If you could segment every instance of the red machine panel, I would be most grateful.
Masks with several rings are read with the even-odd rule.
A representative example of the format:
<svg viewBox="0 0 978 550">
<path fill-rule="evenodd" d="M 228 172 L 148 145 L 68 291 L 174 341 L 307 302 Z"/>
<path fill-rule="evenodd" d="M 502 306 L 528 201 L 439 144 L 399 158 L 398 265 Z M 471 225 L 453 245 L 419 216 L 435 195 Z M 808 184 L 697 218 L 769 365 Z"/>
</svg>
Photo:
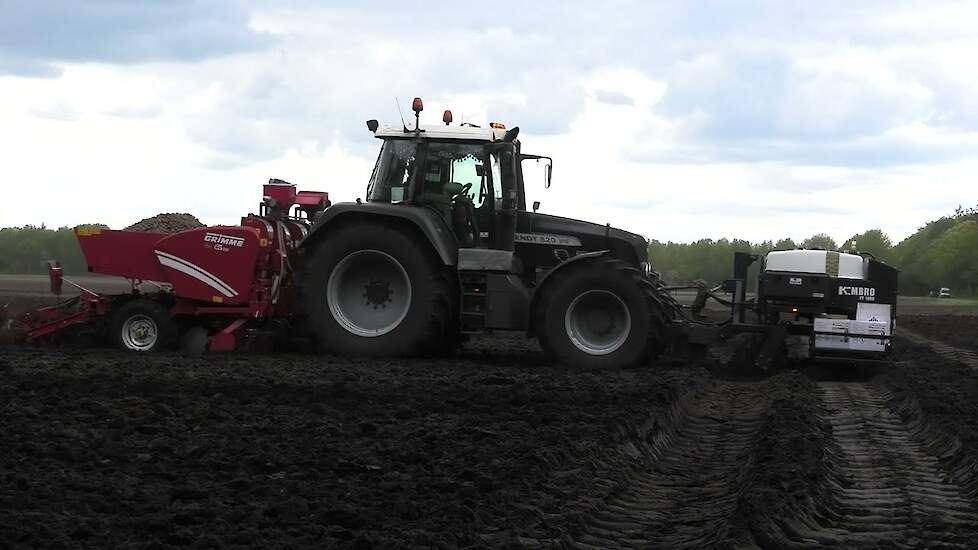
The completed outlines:
<svg viewBox="0 0 978 550">
<path fill-rule="evenodd" d="M 154 250 L 157 260 L 166 274 L 167 280 L 173 284 L 175 295 L 188 299 L 227 304 L 247 304 L 251 296 L 252 284 L 255 274 L 257 257 L 262 248 L 257 229 L 246 227 L 216 226 L 189 230 L 174 234 L 159 241 Z"/>
<path fill-rule="evenodd" d="M 167 235 L 154 233 L 112 230 L 81 227 L 75 230 L 79 244 L 91 272 L 150 281 L 166 282 L 168 280 L 154 254 L 154 246 Z"/>
</svg>

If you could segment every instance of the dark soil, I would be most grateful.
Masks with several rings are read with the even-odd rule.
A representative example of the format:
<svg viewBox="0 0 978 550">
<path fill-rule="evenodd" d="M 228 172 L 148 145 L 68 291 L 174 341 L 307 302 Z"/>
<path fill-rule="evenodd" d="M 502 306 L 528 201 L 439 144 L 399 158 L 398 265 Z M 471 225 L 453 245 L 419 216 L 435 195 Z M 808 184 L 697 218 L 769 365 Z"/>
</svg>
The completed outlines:
<svg viewBox="0 0 978 550">
<path fill-rule="evenodd" d="M 125 230 L 168 234 L 190 229 L 201 227 L 204 225 L 194 215 L 183 213 L 164 213 L 153 217 L 144 219 L 130 226 L 125 228 Z"/>
<path fill-rule="evenodd" d="M 638 370 L 609 373 L 575 373 L 544 365 L 539 353 L 519 340 L 474 345 L 467 355 L 454 360 L 390 362 L 304 356 L 211 356 L 193 359 L 174 355 L 139 356 L 100 350 L 83 352 L 4 348 L 0 367 L 0 547 L 99 547 L 426 547 L 505 546 L 538 539 L 559 539 L 567 524 L 561 510 L 567 501 L 598 491 L 599 475 L 628 459 L 629 429 L 668 405 L 706 376 L 702 370 Z M 491 360 L 475 362 L 492 348 Z"/>
<path fill-rule="evenodd" d="M 929 338 L 959 347 L 971 349 L 978 349 L 978 316 L 964 315 L 904 315 L 897 320 L 898 325 Z"/>
<path fill-rule="evenodd" d="M 569 547 L 587 541 L 615 541 L 626 530 L 635 541 L 669 541 L 669 547 L 929 547 L 958 544 L 972 536 L 949 523 L 975 511 L 948 512 L 926 496 L 938 484 L 951 494 L 960 489 L 978 502 L 978 378 L 975 371 L 897 337 L 895 365 L 884 369 L 813 368 L 752 379 L 729 375 L 737 365 L 683 365 L 676 359 L 653 368 L 608 372 L 572 372 L 547 363 L 533 340 L 496 337 L 472 340 L 457 357 L 392 361 L 294 355 L 133 355 L 101 350 L 0 347 L 0 547 L 397 548 Z M 879 456 L 879 478 L 895 517 L 874 520 L 872 498 L 853 504 L 851 499 L 878 465 L 859 456 Z M 953 334 L 969 320 L 944 329 Z"/>
<path fill-rule="evenodd" d="M 879 378 L 898 399 L 913 399 L 929 422 L 943 431 L 959 440 L 960 449 L 955 451 L 955 456 L 978 459 L 978 372 L 960 363 L 938 357 L 928 348 L 900 340 L 897 356 L 901 361 L 898 367 Z M 971 472 L 975 482 L 975 496 L 978 497 L 978 467 Z"/>
<path fill-rule="evenodd" d="M 726 544 L 733 546 L 757 545 L 763 548 L 783 547 L 786 540 L 795 539 L 793 524 L 810 514 L 807 509 L 813 495 L 819 492 L 825 481 L 825 441 L 831 429 L 818 416 L 819 404 L 814 392 L 815 384 L 808 378 L 797 373 L 786 373 L 778 377 L 778 384 L 770 385 L 772 403 L 759 430 L 757 438 L 747 457 L 751 464 L 750 476 L 739 499 L 733 521 L 735 525 Z"/>
</svg>

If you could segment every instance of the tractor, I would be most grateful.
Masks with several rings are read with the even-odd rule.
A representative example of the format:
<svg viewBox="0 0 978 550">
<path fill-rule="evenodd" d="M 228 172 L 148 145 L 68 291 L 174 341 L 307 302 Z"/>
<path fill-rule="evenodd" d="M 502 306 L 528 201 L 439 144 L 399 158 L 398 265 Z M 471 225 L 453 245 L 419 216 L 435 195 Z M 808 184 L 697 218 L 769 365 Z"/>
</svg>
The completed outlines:
<svg viewBox="0 0 978 550">
<path fill-rule="evenodd" d="M 552 158 L 522 153 L 518 127 L 509 129 L 495 122 L 484 128 L 470 124 L 452 125 L 451 111 L 445 111 L 441 125 L 421 126 L 422 100 L 413 100 L 414 128 L 367 121 L 367 127 L 382 143 L 363 201 L 334 204 L 317 215 L 299 248 L 299 295 L 308 326 L 325 348 L 340 354 L 403 356 L 450 351 L 471 334 L 499 331 L 521 331 L 537 340 L 548 355 L 565 364 L 587 368 L 614 368 L 647 362 L 665 348 L 679 307 L 660 284 L 649 263 L 646 238 L 610 226 L 554 216 L 527 209 L 522 163 L 544 161 L 547 188 L 551 184 Z"/>
</svg>

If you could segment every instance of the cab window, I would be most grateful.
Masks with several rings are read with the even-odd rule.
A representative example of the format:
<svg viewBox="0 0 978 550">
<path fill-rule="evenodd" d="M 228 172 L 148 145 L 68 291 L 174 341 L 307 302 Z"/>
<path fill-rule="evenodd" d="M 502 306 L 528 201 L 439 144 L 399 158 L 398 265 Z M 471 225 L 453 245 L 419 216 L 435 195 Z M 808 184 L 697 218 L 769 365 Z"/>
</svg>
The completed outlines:
<svg viewBox="0 0 978 550">
<path fill-rule="evenodd" d="M 382 147 L 369 182 L 367 195 L 368 201 L 399 202 L 408 198 L 408 191 L 416 160 L 416 151 L 417 145 L 414 141 L 393 139 L 385 141 Z"/>
<path fill-rule="evenodd" d="M 492 180 L 494 183 L 493 190 L 497 208 L 498 210 L 500 206 L 499 202 L 503 198 L 502 189 L 501 165 L 498 152 L 491 155 L 491 162 Z"/>
<path fill-rule="evenodd" d="M 427 154 L 424 187 L 424 195 L 428 201 L 440 201 L 449 200 L 469 184 L 467 194 L 477 209 L 482 205 L 488 185 L 483 158 L 483 150 L 480 145 L 459 143 L 429 143 Z"/>
</svg>

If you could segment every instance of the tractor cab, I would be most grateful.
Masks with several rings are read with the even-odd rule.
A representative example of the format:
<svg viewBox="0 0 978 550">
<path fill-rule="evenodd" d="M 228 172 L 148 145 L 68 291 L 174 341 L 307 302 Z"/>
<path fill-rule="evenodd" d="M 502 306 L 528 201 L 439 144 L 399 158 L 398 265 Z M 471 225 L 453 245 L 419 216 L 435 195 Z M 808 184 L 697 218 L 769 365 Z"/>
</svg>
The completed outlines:
<svg viewBox="0 0 978 550">
<path fill-rule="evenodd" d="M 367 202 L 420 206 L 437 212 L 451 229 L 461 248 L 488 248 L 512 250 L 516 212 L 526 209 L 522 183 L 518 136 L 519 128 L 508 130 L 501 124 L 492 122 L 487 129 L 473 125 L 450 126 L 453 114 L 445 110 L 442 126 L 420 126 L 421 101 L 417 98 L 414 103 L 416 122 L 413 130 L 404 125 L 379 125 L 375 120 L 368 121 L 368 127 L 383 143 L 368 185 Z M 534 159 L 550 159 L 534 155 L 525 156 Z"/>
<path fill-rule="evenodd" d="M 505 191 L 518 192 L 512 167 L 512 143 L 495 143 L 488 138 L 495 132 L 472 131 L 468 128 L 427 129 L 422 133 L 404 133 L 400 127 L 378 128 L 375 135 L 384 140 L 368 186 L 367 200 L 371 202 L 425 206 L 435 211 L 449 224 L 462 247 L 490 246 L 494 241 L 497 231 L 493 222 L 495 212 L 501 209 Z"/>
<path fill-rule="evenodd" d="M 544 163 L 544 188 L 550 188 L 553 160 L 547 156 L 522 153 L 518 138 L 519 127 L 509 129 L 496 121 L 483 128 L 470 124 L 452 125 L 452 112 L 445 111 L 442 125 L 420 126 L 421 100 L 416 97 L 413 107 L 416 119 L 413 130 L 406 125 L 381 125 L 375 120 L 368 121 L 367 126 L 383 143 L 368 185 L 367 201 L 375 205 L 397 205 L 437 212 L 454 236 L 459 250 L 490 249 L 515 252 L 531 285 L 537 276 L 582 253 L 607 250 L 614 256 L 642 269 L 648 268 L 646 242 L 642 236 L 600 224 L 539 213 L 537 203 L 527 210 L 523 168 L 525 162 Z"/>
</svg>

